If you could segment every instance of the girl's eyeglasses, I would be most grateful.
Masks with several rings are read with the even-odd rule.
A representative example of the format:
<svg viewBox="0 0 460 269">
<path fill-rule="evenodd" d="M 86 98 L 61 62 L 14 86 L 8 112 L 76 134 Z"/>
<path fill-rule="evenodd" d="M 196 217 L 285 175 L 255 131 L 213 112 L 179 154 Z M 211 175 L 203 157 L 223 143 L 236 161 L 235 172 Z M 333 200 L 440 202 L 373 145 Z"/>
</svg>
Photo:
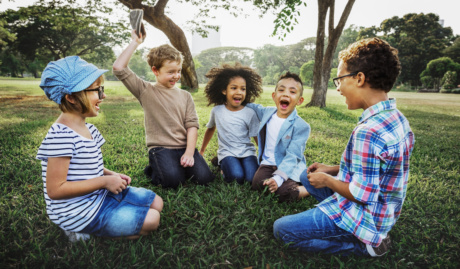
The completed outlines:
<svg viewBox="0 0 460 269">
<path fill-rule="evenodd" d="M 91 89 L 87 89 L 84 91 L 98 91 L 98 95 L 99 99 L 103 99 L 104 91 L 104 86 L 100 86 L 97 88 Z"/>
</svg>

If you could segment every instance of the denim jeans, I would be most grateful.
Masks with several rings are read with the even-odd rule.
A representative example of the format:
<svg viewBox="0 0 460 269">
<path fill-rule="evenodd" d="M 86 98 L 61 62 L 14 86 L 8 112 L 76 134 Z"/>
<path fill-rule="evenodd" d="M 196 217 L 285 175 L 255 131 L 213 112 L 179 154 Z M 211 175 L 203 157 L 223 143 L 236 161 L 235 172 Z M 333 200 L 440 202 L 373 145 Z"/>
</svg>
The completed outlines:
<svg viewBox="0 0 460 269">
<path fill-rule="evenodd" d="M 258 165 L 256 156 L 250 156 L 242 158 L 238 158 L 229 156 L 222 160 L 220 165 L 224 175 L 224 180 L 229 183 L 235 180 L 240 184 L 243 184 L 245 181 L 252 182 L 255 173 L 258 168 Z"/>
<path fill-rule="evenodd" d="M 109 192 L 108 193 L 96 216 L 81 232 L 82 233 L 92 234 L 96 236 L 109 237 L 118 237 L 123 236 L 138 235 L 143 225 L 148 211 L 156 196 L 156 195 L 153 191 L 143 188 L 138 188 L 129 186 L 120 193 L 116 194 Z"/>
<path fill-rule="evenodd" d="M 366 249 L 366 245 L 359 240 L 351 233 L 340 228 L 325 214 L 318 208 L 316 207 L 304 212 L 283 217 L 275 221 L 274 226 L 274 234 L 276 238 L 281 240 L 286 243 L 291 243 L 290 247 L 298 248 L 308 252 L 318 252 L 330 254 L 335 253 L 339 253 L 343 255 L 348 255 L 353 253 L 357 255 L 369 255 Z M 300 177 L 302 183 L 310 194 L 320 202 L 334 193 L 328 188 L 321 188 L 317 189 L 310 185 L 305 170 Z"/>
<path fill-rule="evenodd" d="M 206 162 L 196 149 L 194 153 L 194 166 L 185 168 L 181 166 L 180 159 L 185 152 L 185 148 L 179 149 L 169 149 L 161 147 L 151 148 L 149 152 L 149 164 L 152 169 L 151 180 L 153 184 L 162 186 L 163 187 L 167 187 L 176 188 L 181 184 L 185 183 L 186 179 L 190 179 L 195 182 L 201 185 L 205 185 L 214 180 L 214 176 Z"/>
</svg>

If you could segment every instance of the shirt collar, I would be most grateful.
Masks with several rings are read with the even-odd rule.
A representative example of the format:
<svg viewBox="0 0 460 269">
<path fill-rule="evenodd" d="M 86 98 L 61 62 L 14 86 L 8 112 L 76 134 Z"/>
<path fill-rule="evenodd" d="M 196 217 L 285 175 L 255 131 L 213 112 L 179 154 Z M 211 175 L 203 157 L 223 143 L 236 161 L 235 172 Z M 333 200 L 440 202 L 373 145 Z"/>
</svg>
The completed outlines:
<svg viewBox="0 0 460 269">
<path fill-rule="evenodd" d="M 396 101 L 394 98 L 390 98 L 390 99 L 386 101 L 382 101 L 366 109 L 359 118 L 359 122 L 357 123 L 361 123 L 374 115 L 387 110 L 391 110 L 396 109 Z"/>
</svg>

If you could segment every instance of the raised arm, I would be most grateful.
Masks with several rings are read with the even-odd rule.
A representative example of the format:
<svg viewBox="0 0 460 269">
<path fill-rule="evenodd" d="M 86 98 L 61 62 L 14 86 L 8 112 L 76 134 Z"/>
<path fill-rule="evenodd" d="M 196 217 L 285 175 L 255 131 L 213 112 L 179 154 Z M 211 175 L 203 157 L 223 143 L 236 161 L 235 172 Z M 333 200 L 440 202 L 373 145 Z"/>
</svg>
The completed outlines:
<svg viewBox="0 0 460 269">
<path fill-rule="evenodd" d="M 113 65 L 113 70 L 117 71 L 122 70 L 127 67 L 130 60 L 130 59 L 136 50 L 139 45 L 144 42 L 145 36 L 139 35 L 142 37 L 138 37 L 135 32 L 135 30 L 132 30 L 131 35 L 132 40 L 129 44 L 117 58 Z"/>
</svg>

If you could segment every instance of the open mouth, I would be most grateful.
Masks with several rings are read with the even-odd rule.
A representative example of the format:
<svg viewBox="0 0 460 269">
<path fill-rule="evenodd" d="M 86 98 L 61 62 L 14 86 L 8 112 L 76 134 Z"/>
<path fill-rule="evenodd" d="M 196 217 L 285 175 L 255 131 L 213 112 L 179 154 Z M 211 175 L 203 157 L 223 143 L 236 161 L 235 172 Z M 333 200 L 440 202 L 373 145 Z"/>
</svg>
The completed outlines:
<svg viewBox="0 0 460 269">
<path fill-rule="evenodd" d="M 233 98 L 234 102 L 239 103 L 242 101 L 242 98 L 238 97 L 234 97 L 236 98 Z"/>
<path fill-rule="evenodd" d="M 280 103 L 280 107 L 284 109 L 285 109 L 289 106 L 290 102 L 286 100 L 281 100 Z"/>
</svg>

